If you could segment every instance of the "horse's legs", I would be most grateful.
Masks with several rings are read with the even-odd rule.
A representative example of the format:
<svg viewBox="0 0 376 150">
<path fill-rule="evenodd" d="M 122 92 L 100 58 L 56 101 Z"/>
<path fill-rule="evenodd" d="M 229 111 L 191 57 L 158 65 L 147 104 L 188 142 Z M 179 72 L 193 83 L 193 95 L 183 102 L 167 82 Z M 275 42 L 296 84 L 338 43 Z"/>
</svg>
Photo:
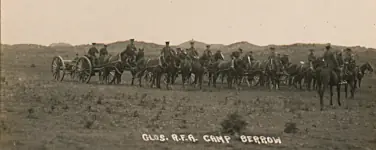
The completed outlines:
<svg viewBox="0 0 376 150">
<path fill-rule="evenodd" d="M 322 111 L 324 107 L 324 103 L 323 105 L 324 102 L 323 100 L 324 96 L 324 93 L 326 89 L 325 83 L 324 85 L 321 80 L 318 84 L 318 92 L 320 99 L 320 110 Z"/>
<path fill-rule="evenodd" d="M 336 88 L 337 86 L 337 97 L 338 105 L 341 106 L 340 96 L 341 94 L 340 88 L 341 90 L 341 85 L 339 84 L 337 84 Z M 347 92 L 346 91 L 346 93 L 347 93 Z"/>
<path fill-rule="evenodd" d="M 203 78 L 204 74 L 201 72 L 200 74 L 199 72 L 196 76 L 198 77 L 198 80 L 199 84 L 198 82 L 200 90 L 202 89 Z"/>
<path fill-rule="evenodd" d="M 345 84 L 344 86 L 345 98 L 348 98 L 348 84 Z"/>
<path fill-rule="evenodd" d="M 331 85 L 329 85 L 330 91 L 330 105 L 332 106 L 333 105 L 332 101 L 333 93 L 333 86 Z"/>
<path fill-rule="evenodd" d="M 186 72 L 182 71 L 181 73 L 182 83 L 183 88 L 185 88 L 186 76 Z"/>
</svg>

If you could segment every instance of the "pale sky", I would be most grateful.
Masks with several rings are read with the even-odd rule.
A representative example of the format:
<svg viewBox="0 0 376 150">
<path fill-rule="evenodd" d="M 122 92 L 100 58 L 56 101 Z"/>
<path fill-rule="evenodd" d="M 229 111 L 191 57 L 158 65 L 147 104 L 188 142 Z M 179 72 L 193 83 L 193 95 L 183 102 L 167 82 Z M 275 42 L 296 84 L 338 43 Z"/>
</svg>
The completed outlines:
<svg viewBox="0 0 376 150">
<path fill-rule="evenodd" d="M 127 40 L 131 38 L 138 40 L 163 44 L 167 39 L 173 45 L 181 43 L 191 39 L 208 43 L 214 43 L 229 44 L 234 42 L 245 41 L 258 45 L 279 44 L 289 44 L 301 42 L 320 43 L 330 43 L 338 45 L 353 46 L 358 45 L 376 48 L 376 0 L 1 0 L 1 37 L 2 43 L 10 44 L 23 43 L 48 44 L 56 42 L 65 42 L 73 44 L 88 44 L 92 42 L 105 43 Z"/>
</svg>

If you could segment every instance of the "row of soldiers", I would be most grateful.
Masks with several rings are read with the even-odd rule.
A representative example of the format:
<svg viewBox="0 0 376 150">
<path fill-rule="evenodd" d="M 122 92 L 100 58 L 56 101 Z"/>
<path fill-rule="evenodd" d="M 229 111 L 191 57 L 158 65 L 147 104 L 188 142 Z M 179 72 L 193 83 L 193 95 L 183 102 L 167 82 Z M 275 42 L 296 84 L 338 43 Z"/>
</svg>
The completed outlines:
<svg viewBox="0 0 376 150">
<path fill-rule="evenodd" d="M 323 58 L 326 63 L 328 67 L 338 66 L 338 61 L 334 55 L 332 48 L 330 44 L 324 47 L 326 50 L 322 58 Z M 270 53 L 267 60 L 273 59 L 280 60 L 283 65 L 287 65 L 291 63 L 287 53 L 281 56 L 275 52 L 275 48 L 270 46 Z M 108 55 L 107 46 L 106 45 L 98 51 L 96 47 L 96 43 L 92 43 L 92 47 L 89 49 L 88 54 L 90 58 L 91 56 L 92 61 L 95 61 L 97 57 L 96 56 L 99 52 L 99 56 Z M 186 54 L 191 57 L 199 57 L 199 53 L 194 46 L 194 41 L 190 41 L 191 48 L 184 50 L 177 47 L 177 53 L 182 53 Z M 249 57 L 252 62 L 254 59 L 252 50 L 243 55 L 243 49 L 239 48 L 238 50 L 231 53 L 231 59 L 239 59 L 242 55 L 245 57 Z M 165 41 L 165 47 L 162 49 L 161 54 L 162 61 L 165 61 L 166 54 L 175 53 L 176 51 L 170 47 L 170 41 Z M 355 61 L 353 57 L 352 50 L 349 48 L 345 48 L 345 54 L 344 61 L 350 64 L 355 64 Z M 314 53 L 314 49 L 309 49 L 310 53 L 308 55 L 308 64 L 312 64 L 313 61 L 317 59 Z M 137 50 L 134 43 L 134 39 L 130 39 L 130 43 L 127 46 L 125 51 L 132 51 L 136 52 Z M 209 58 L 212 58 L 213 55 L 209 45 L 207 45 L 205 50 L 203 54 Z M 214 59 L 217 60 L 224 57 L 220 50 L 217 50 L 214 55 Z M 131 58 L 132 61 L 136 59 Z M 230 66 L 233 67 L 233 64 Z"/>
</svg>

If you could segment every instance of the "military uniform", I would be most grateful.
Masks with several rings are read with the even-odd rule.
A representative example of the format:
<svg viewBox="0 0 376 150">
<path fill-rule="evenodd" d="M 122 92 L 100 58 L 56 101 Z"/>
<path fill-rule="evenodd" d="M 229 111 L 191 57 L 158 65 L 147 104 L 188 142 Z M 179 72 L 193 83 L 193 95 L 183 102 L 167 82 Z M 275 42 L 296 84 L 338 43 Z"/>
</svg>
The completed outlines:
<svg viewBox="0 0 376 150">
<path fill-rule="evenodd" d="M 88 50 L 88 54 L 90 58 L 94 65 L 97 65 L 97 59 L 96 54 L 99 53 L 97 48 L 95 47 L 96 43 L 92 43 L 92 47 Z"/>
<path fill-rule="evenodd" d="M 194 42 L 193 41 L 189 44 L 191 44 L 191 46 L 188 50 L 188 52 L 189 56 L 194 57 L 200 56 L 199 55 L 197 51 L 194 47 Z"/>
<path fill-rule="evenodd" d="M 104 45 L 104 47 L 100 49 L 100 56 L 103 56 L 108 55 L 107 46 L 108 45 Z"/>
<path fill-rule="evenodd" d="M 212 53 L 210 49 L 210 45 L 207 45 L 206 48 L 207 48 L 204 52 L 205 55 L 210 58 L 212 55 Z"/>
<path fill-rule="evenodd" d="M 270 53 L 268 57 L 268 60 L 272 59 L 276 59 L 277 55 L 276 57 L 275 48 L 273 47 L 270 48 Z"/>
<path fill-rule="evenodd" d="M 330 50 L 332 46 L 328 45 L 324 48 L 326 48 L 326 50 L 323 57 L 327 67 L 336 72 L 339 70 L 336 70 L 339 64 L 338 59 L 336 59 L 336 57 L 334 53 Z M 342 84 L 346 83 L 346 82 L 342 80 L 342 76 L 339 75 L 340 84 Z"/>
<path fill-rule="evenodd" d="M 159 65 L 162 66 L 163 66 L 164 63 L 166 63 L 166 57 L 167 59 L 168 55 L 171 55 L 171 53 L 173 50 L 169 45 L 170 42 L 167 41 L 166 43 L 165 41 L 166 45 L 161 51 L 161 53 L 159 59 Z"/>
<path fill-rule="evenodd" d="M 308 62 L 310 66 L 310 68 L 313 68 L 313 64 L 312 64 L 316 59 L 316 57 L 313 52 L 315 50 L 311 49 L 309 50 L 310 52 L 308 55 Z"/>
<path fill-rule="evenodd" d="M 135 57 L 134 55 L 137 50 L 137 49 L 134 44 L 134 39 L 130 39 L 130 45 L 129 43 L 126 47 L 125 53 L 126 53 L 128 57 L 127 59 L 128 63 L 130 63 L 134 61 L 135 61 L 136 57 L 135 59 L 136 55 Z"/>
</svg>

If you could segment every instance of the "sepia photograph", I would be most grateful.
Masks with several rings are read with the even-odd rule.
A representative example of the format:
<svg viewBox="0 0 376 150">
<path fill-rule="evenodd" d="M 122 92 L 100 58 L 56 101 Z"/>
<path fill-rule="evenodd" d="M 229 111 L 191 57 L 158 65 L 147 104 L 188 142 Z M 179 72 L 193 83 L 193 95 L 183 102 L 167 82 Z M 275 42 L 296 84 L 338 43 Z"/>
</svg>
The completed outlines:
<svg viewBox="0 0 376 150">
<path fill-rule="evenodd" d="M 0 150 L 278 150 L 376 150 L 376 73 L 374 69 L 376 62 L 376 0 L 178 0 L 1 0 L 1 45 Z"/>
</svg>

